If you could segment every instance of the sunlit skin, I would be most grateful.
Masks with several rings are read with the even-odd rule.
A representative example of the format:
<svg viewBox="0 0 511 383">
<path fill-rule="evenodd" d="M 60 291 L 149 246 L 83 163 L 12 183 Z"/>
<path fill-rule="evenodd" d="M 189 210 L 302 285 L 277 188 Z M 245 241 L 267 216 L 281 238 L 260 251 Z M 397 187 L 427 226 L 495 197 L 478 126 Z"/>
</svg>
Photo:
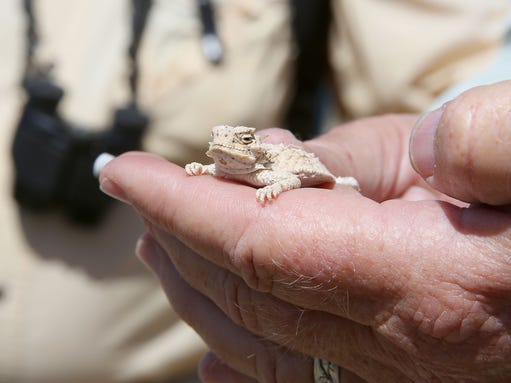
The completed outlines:
<svg viewBox="0 0 511 383">
<path fill-rule="evenodd" d="M 511 216 L 507 207 L 511 200 L 511 81 L 488 87 L 476 88 L 445 105 L 441 111 L 427 118 L 411 133 L 419 116 L 397 115 L 375 117 L 346 124 L 302 145 L 316 154 L 335 175 L 353 175 L 360 182 L 362 194 L 348 187 L 295 189 L 282 194 L 277 200 L 263 206 L 255 201 L 252 187 L 209 176 L 187 177 L 183 169 L 151 154 L 127 153 L 109 163 L 99 176 L 103 191 L 132 205 L 144 220 L 148 231 L 139 241 L 137 254 L 156 274 L 174 309 L 203 337 L 212 350 L 203 360 L 198 370 L 203 382 L 276 382 L 312 383 L 312 357 L 327 358 L 342 367 L 341 382 L 511 382 Z M 265 132 L 269 141 L 299 144 L 287 131 L 272 129 Z"/>
</svg>

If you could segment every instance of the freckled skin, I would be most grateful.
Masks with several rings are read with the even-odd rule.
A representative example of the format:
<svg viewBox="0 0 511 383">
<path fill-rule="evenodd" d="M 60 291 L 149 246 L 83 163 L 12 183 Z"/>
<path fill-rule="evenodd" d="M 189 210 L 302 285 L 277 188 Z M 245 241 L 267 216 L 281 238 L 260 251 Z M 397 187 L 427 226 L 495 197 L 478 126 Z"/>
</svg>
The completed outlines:
<svg viewBox="0 0 511 383">
<path fill-rule="evenodd" d="M 201 175 L 205 174 L 223 177 L 243 182 L 260 188 L 256 191 L 256 199 L 262 203 L 274 199 L 282 192 L 298 188 L 326 183 L 347 185 L 359 190 L 358 182 L 352 177 L 335 177 L 320 161 L 314 154 L 307 152 L 296 146 L 267 144 L 263 143 L 261 137 L 257 136 L 254 128 L 240 126 L 234 127 L 223 125 L 212 128 L 212 140 L 209 145 L 209 149 L 206 154 L 214 160 L 214 164 L 206 165 L 194 162 L 186 165 L 185 170 L 188 175 Z"/>
</svg>

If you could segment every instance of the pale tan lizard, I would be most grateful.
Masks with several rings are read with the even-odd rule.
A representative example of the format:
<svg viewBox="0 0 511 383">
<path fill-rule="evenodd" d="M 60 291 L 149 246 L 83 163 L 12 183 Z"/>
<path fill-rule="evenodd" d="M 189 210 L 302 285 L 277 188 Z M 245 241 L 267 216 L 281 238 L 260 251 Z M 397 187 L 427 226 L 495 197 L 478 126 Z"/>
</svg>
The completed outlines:
<svg viewBox="0 0 511 383">
<path fill-rule="evenodd" d="M 320 161 L 315 155 L 297 146 L 291 145 L 263 143 L 261 137 L 255 134 L 255 128 L 240 126 L 233 127 L 225 125 L 212 127 L 212 140 L 206 155 L 214 160 L 213 164 L 205 165 L 195 162 L 185 165 L 186 174 L 195 176 L 204 174 L 218 176 L 240 181 L 259 188 L 256 192 L 256 199 L 262 203 L 274 199 L 282 192 L 302 187 L 329 183 L 347 185 L 359 190 L 359 185 L 356 179 L 352 177 L 335 177 Z"/>
</svg>

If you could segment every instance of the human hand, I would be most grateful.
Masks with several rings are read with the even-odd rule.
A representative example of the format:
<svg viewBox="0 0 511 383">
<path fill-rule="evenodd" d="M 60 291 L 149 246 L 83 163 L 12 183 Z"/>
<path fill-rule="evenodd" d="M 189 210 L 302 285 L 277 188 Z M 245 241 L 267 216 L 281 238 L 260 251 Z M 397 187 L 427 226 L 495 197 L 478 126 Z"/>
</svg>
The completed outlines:
<svg viewBox="0 0 511 383">
<path fill-rule="evenodd" d="M 408 160 L 408 139 L 414 118 L 410 116 L 377 117 L 353 123 L 306 143 L 337 174 L 355 176 L 361 184 L 363 196 L 348 188 L 330 190 L 311 188 L 285 192 L 273 203 L 263 207 L 255 201 L 254 188 L 211 177 L 186 177 L 180 168 L 151 155 L 130 153 L 111 162 L 99 177 L 104 191 L 133 205 L 142 216 L 150 232 L 139 241 L 138 255 L 155 271 L 175 310 L 202 335 L 213 351 L 204 360 L 199 371 L 204 382 L 312 382 L 312 356 L 328 359 L 342 367 L 341 382 L 508 382 L 511 378 L 511 309 L 508 301 L 511 291 L 511 219 L 506 205 L 511 197 L 509 177 L 511 166 L 504 156 L 511 151 L 510 114 L 511 82 L 475 89 L 446 105 L 433 136 L 436 114 L 427 118 L 411 139 L 411 156 L 417 169 L 435 187 L 453 197 L 473 202 L 485 202 L 500 206 L 466 205 L 435 192 L 412 170 Z"/>
</svg>

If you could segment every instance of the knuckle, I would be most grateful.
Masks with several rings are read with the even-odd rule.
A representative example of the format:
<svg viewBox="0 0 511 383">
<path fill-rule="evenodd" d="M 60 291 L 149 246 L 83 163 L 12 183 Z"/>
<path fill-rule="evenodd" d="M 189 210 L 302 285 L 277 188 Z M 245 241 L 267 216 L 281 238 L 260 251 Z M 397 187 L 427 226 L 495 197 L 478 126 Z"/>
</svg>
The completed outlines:
<svg viewBox="0 0 511 383">
<path fill-rule="evenodd" d="M 258 380 L 264 383 L 282 383 L 285 381 L 278 378 L 278 370 L 276 360 L 272 357 L 272 353 L 260 352 L 255 354 L 254 355 L 254 363 L 253 367 L 255 374 L 258 378 Z"/>
<path fill-rule="evenodd" d="M 262 383 L 285 383 L 292 382 L 296 383 L 303 382 L 309 382 L 312 377 L 312 367 L 311 358 L 304 354 L 298 354 L 288 349 L 274 345 L 270 352 L 266 351 L 254 354 L 254 371 L 258 381 Z"/>
<path fill-rule="evenodd" d="M 229 316 L 234 323 L 257 333 L 261 331 L 259 327 L 259 323 L 254 301 L 251 291 L 242 280 L 231 273 L 227 273 L 227 275 L 223 285 L 224 287 L 224 306 L 226 314 Z"/>
<path fill-rule="evenodd" d="M 272 273 L 270 272 L 271 266 L 265 268 L 265 264 L 268 262 L 272 264 L 271 260 L 267 260 L 261 259 L 262 255 L 256 252 L 250 244 L 252 242 L 248 239 L 253 235 L 258 235 L 250 231 L 245 230 L 229 252 L 228 251 L 231 262 L 248 287 L 260 292 L 271 293 L 273 288 Z"/>
</svg>

